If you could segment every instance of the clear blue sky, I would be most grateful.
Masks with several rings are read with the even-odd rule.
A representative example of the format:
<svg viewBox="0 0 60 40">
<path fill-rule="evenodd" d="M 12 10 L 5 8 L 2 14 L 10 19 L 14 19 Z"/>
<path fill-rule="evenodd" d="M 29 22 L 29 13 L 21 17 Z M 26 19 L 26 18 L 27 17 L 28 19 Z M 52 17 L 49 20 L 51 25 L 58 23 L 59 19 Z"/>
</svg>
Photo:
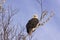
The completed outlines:
<svg viewBox="0 0 60 40">
<path fill-rule="evenodd" d="M 60 40 L 60 0 L 43 0 L 43 9 L 46 9 L 50 12 L 52 9 L 54 11 L 55 15 L 52 19 L 51 17 L 51 20 L 43 26 L 39 27 L 34 33 L 33 39 L 31 40 L 35 40 L 36 37 L 36 40 Z M 7 5 L 10 5 L 14 8 L 12 9 L 16 8 L 20 10 L 17 15 L 16 15 L 14 19 L 15 21 L 13 22 L 23 25 L 21 26 L 25 26 L 29 19 L 31 19 L 34 13 L 37 13 L 39 16 L 40 18 L 41 13 L 40 9 L 41 11 L 40 6 L 40 4 L 35 0 L 8 0 L 6 1 Z"/>
</svg>

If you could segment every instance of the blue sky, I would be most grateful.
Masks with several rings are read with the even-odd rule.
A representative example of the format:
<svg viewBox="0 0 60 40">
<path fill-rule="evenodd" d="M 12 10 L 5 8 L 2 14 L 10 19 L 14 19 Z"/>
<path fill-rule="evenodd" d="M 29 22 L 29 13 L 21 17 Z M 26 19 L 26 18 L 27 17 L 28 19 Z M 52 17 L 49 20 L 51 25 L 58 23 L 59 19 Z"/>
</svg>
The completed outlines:
<svg viewBox="0 0 60 40">
<path fill-rule="evenodd" d="M 36 40 L 60 40 L 60 0 L 43 0 L 42 4 L 43 2 L 43 10 L 46 10 L 44 9 L 48 10 L 48 12 L 49 14 L 51 10 L 53 10 L 55 14 L 53 18 L 51 18 L 51 20 L 45 24 L 45 25 L 40 27 L 33 33 L 34 35 L 32 40 L 35 40 L 36 37 Z M 14 23 L 19 24 L 20 26 L 20 24 L 25 27 L 25 26 L 28 21 L 28 20 L 32 18 L 33 14 L 37 13 L 40 18 L 41 12 L 41 7 L 40 9 L 41 5 L 36 1 L 38 0 L 7 0 L 6 3 L 6 7 L 8 5 L 12 6 L 13 9 L 16 8 L 20 10 L 17 15 L 15 15 L 14 19 Z"/>
</svg>

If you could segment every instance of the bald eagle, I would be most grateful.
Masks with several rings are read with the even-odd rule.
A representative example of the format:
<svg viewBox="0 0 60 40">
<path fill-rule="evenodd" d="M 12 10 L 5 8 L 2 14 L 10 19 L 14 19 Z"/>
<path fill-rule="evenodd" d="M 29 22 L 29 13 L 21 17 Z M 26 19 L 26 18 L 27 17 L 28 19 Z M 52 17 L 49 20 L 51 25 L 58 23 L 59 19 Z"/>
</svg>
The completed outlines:
<svg viewBox="0 0 60 40">
<path fill-rule="evenodd" d="M 37 15 L 33 15 L 33 18 L 29 20 L 27 24 L 26 25 L 26 29 L 28 34 L 31 35 L 32 33 L 33 32 L 34 32 L 36 28 L 38 23 L 39 23 L 38 16 Z"/>
</svg>

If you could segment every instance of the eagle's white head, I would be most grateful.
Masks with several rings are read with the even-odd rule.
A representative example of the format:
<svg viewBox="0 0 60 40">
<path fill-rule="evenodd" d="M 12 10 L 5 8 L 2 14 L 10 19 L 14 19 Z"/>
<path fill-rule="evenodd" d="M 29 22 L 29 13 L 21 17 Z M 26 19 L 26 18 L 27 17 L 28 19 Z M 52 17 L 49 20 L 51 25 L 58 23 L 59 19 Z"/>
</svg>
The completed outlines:
<svg viewBox="0 0 60 40">
<path fill-rule="evenodd" d="M 34 13 L 33 18 L 38 18 L 38 16 L 39 15 L 35 14 Z"/>
</svg>

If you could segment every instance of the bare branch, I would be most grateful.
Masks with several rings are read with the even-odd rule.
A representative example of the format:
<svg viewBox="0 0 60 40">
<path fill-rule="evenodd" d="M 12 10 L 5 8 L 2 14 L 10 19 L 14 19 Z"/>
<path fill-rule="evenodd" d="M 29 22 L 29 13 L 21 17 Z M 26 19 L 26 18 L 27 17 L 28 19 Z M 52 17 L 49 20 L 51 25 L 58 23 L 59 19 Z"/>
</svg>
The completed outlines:
<svg viewBox="0 0 60 40">
<path fill-rule="evenodd" d="M 41 22 L 43 18 L 47 15 L 48 11 L 44 10 L 41 15 L 40 20 Z"/>
<path fill-rule="evenodd" d="M 44 24 L 50 20 L 50 18 L 52 18 L 55 14 L 53 12 L 52 10 L 50 16 L 46 19 L 47 20 L 42 23 Z"/>
</svg>

